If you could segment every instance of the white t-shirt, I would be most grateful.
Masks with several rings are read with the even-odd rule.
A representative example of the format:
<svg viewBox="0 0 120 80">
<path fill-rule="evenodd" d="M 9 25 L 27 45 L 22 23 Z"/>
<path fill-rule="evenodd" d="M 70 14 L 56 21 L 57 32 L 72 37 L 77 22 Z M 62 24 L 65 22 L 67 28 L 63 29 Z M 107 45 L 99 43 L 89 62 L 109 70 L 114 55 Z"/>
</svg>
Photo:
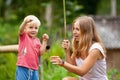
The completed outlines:
<svg viewBox="0 0 120 80">
<path fill-rule="evenodd" d="M 89 51 L 90 51 L 96 48 L 96 49 L 100 50 L 101 54 L 105 57 L 101 60 L 98 60 L 88 73 L 86 74 L 82 77 L 80 77 L 80 80 L 108 80 L 106 73 L 106 61 L 104 51 L 102 47 L 99 43 L 95 43 L 90 47 Z M 81 66 L 83 64 L 84 60 L 80 58 L 76 58 L 76 62 L 77 66 Z"/>
</svg>

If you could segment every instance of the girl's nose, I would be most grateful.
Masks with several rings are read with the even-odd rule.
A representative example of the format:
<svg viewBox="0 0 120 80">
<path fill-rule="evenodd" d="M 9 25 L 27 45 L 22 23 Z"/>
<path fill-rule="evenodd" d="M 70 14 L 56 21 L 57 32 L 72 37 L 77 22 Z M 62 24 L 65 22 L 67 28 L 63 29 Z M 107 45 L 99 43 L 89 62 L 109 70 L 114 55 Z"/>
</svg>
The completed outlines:
<svg viewBox="0 0 120 80">
<path fill-rule="evenodd" d="M 33 27 L 32 31 L 36 31 L 35 27 L 34 29 Z"/>
</svg>

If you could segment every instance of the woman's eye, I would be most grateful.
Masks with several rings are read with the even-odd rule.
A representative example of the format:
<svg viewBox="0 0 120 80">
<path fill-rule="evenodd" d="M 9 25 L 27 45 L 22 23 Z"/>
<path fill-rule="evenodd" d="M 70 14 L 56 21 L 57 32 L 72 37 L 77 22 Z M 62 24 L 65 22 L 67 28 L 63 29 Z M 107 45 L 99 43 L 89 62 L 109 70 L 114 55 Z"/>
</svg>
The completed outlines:
<svg viewBox="0 0 120 80">
<path fill-rule="evenodd" d="M 79 28 L 77 28 L 75 29 L 79 31 Z"/>
</svg>

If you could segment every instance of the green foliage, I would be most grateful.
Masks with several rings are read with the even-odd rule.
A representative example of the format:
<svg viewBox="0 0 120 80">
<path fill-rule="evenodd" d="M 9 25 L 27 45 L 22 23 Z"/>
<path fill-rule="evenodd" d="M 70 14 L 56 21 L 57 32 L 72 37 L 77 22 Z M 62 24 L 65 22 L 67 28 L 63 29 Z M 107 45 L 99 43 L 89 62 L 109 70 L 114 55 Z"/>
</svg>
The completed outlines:
<svg viewBox="0 0 120 80">
<path fill-rule="evenodd" d="M 110 69 L 108 72 L 108 76 L 109 80 L 120 80 L 120 71 L 114 68 Z"/>
<path fill-rule="evenodd" d="M 1 26 L 0 33 L 0 44 L 5 44 L 3 45 L 10 44 L 15 44 L 19 41 L 17 41 L 18 39 L 17 35 L 18 37 L 18 30 L 19 26 L 14 24 L 15 25 L 6 23 L 0 23 L 0 28 Z"/>
<path fill-rule="evenodd" d="M 49 64 L 49 65 L 44 67 L 44 71 L 43 74 L 44 80 L 60 80 L 65 76 L 63 75 L 67 75 L 67 71 L 63 68 L 59 66 L 51 64 Z"/>
<path fill-rule="evenodd" d="M 59 41 L 55 41 L 57 42 L 54 42 L 51 46 L 50 50 L 45 54 L 42 56 L 43 61 L 42 59 L 43 63 L 43 75 L 42 75 L 44 79 L 45 80 L 60 80 L 64 77 L 67 76 L 71 76 L 78 77 L 74 74 L 69 72 L 62 67 L 61 67 L 57 65 L 53 65 L 50 61 L 50 56 L 59 56 L 63 59 L 65 59 L 65 53 L 62 47 L 61 46 L 61 42 Z"/>
<path fill-rule="evenodd" d="M 98 6 L 98 9 L 97 14 L 102 15 L 110 15 L 111 4 L 111 0 L 103 0 L 105 1 L 102 0 L 101 1 Z"/>
<path fill-rule="evenodd" d="M 120 0 L 116 0 L 117 6 L 117 15 L 120 15 Z"/>
<path fill-rule="evenodd" d="M 82 8 L 83 10 L 83 6 L 78 4 L 79 1 L 73 1 L 75 2 L 67 1 L 66 2 L 66 11 L 67 23 L 70 24 L 72 23 L 73 19 L 81 15 L 81 14 L 85 14 L 83 12 L 79 12 Z"/>
<path fill-rule="evenodd" d="M 51 19 L 53 23 L 52 27 L 53 26 L 62 27 L 64 23 L 63 16 L 63 2 L 59 0 L 53 0 L 55 1 L 51 0 L 50 1 L 48 0 L 36 0 L 32 1 L 24 0 L 12 0 L 8 1 L 4 0 L 1 0 L 0 3 L 1 4 L 0 7 L 1 12 L 0 15 L 0 20 L 2 20 L 2 19 L 6 21 L 11 23 L 15 23 L 19 21 L 23 20 L 24 17 L 30 14 L 33 14 L 37 16 L 45 26 L 46 22 L 45 17 L 46 12 L 46 8 L 48 4 L 52 4 L 52 19 Z M 79 5 L 78 2 L 79 1 L 76 1 L 66 0 L 66 12 L 67 24 L 70 24 L 72 22 L 73 18 L 74 18 L 80 15 L 81 14 L 83 13 L 81 12 L 79 13 L 77 12 L 81 10 L 83 6 Z"/>
<path fill-rule="evenodd" d="M 66 19 L 66 24 L 71 24 L 74 18 L 81 15 L 81 14 L 85 14 L 83 12 L 79 12 L 83 7 L 83 5 L 79 5 L 77 0 L 75 1 L 70 0 L 66 0 L 65 4 L 66 2 L 65 6 L 66 16 L 65 14 L 67 21 Z M 64 17 L 63 12 L 64 14 L 63 9 L 64 9 L 63 6 L 63 2 L 59 0 L 51 1 L 53 2 L 52 6 L 53 4 L 53 15 L 52 15 L 54 26 L 63 27 L 64 22 L 64 18 L 62 17 Z M 59 4 L 55 4 L 58 3 L 59 2 Z"/>
<path fill-rule="evenodd" d="M 15 75 L 16 63 L 17 58 L 15 54 L 11 53 L 7 54 L 0 54 L 0 80 L 14 80 L 15 79 Z"/>
<path fill-rule="evenodd" d="M 100 0 L 100 4 L 99 2 L 97 10 L 97 15 L 110 16 L 111 14 L 111 4 L 112 0 Z M 118 12 L 116 12 L 119 17 L 120 13 L 120 0 L 116 0 L 116 11 Z"/>
<path fill-rule="evenodd" d="M 88 15 L 96 15 L 97 9 L 98 8 L 98 5 L 100 1 L 103 1 L 103 0 L 77 0 L 78 1 L 79 5 L 83 5 L 83 8 L 79 11 L 79 14 L 81 12 Z M 105 0 L 104 0 L 105 1 Z"/>
</svg>

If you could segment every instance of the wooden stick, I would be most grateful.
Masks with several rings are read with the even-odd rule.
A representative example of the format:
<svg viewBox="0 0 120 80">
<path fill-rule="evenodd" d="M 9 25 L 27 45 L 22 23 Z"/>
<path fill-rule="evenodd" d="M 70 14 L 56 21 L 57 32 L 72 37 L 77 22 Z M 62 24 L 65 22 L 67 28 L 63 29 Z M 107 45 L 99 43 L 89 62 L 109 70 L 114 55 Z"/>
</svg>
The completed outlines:
<svg viewBox="0 0 120 80">
<path fill-rule="evenodd" d="M 64 20 L 64 33 L 66 39 L 66 15 L 65 4 L 65 0 L 63 0 L 63 8 Z"/>
</svg>

